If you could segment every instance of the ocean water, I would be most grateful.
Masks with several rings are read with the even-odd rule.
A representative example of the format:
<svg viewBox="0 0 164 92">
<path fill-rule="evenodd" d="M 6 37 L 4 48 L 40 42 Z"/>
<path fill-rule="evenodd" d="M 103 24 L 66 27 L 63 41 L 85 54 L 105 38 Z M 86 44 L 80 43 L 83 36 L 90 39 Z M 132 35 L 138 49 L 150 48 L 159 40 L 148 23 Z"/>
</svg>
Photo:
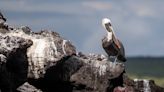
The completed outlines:
<svg viewBox="0 0 164 92">
<path fill-rule="evenodd" d="M 126 60 L 128 61 L 125 63 L 126 68 L 126 72 L 129 74 L 134 74 L 138 76 L 144 76 L 159 77 L 164 78 L 164 57 L 130 57 Z"/>
</svg>

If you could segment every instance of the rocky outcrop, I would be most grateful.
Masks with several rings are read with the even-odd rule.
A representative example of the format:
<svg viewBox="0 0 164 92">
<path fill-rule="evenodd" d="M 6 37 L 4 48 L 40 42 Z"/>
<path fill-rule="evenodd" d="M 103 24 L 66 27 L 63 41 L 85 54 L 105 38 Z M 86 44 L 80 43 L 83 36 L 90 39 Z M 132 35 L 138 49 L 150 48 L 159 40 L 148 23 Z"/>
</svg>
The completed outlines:
<svg viewBox="0 0 164 92">
<path fill-rule="evenodd" d="M 11 90 L 15 89 L 26 81 L 27 81 L 28 66 L 27 55 L 23 53 L 26 53 L 28 46 L 29 48 L 32 44 L 32 41 L 28 40 L 29 39 L 24 39 L 20 37 L 13 36 L 9 36 L 4 34 L 0 34 L 0 82 L 1 80 L 0 84 L 1 90 Z"/>
<path fill-rule="evenodd" d="M 107 56 L 101 55 L 94 55 L 96 54 L 85 55 L 81 52 L 77 52 L 75 46 L 71 42 L 67 40 L 62 38 L 58 33 L 45 30 L 38 32 L 32 32 L 29 27 L 25 27 L 17 28 L 11 27 L 1 22 L 0 31 L 0 92 L 11 92 L 15 91 L 18 92 L 151 92 L 164 92 L 164 89 L 160 87 L 155 85 L 154 81 L 140 80 L 134 80 L 130 79 L 126 76 L 124 64 L 119 62 L 114 63 L 109 60 Z"/>
<path fill-rule="evenodd" d="M 120 63 L 117 63 L 114 68 L 113 66 L 113 62 L 108 62 L 108 58 L 103 55 L 89 55 L 87 56 L 81 53 L 76 54 L 76 51 L 74 46 L 68 41 L 60 37 L 57 33 L 53 32 L 43 31 L 39 33 L 35 33 L 31 31 L 28 27 L 24 27 L 20 28 L 15 28 L 9 29 L 6 33 L 2 33 L 0 34 L 2 38 L 1 39 L 2 43 L 1 48 L 2 55 L 1 56 L 1 62 L 5 64 L 7 63 L 10 64 L 10 67 L 3 66 L 7 69 L 11 67 L 17 71 L 27 71 L 23 73 L 25 74 L 19 74 L 25 76 L 25 78 L 19 78 L 21 79 L 25 79 L 20 82 L 23 84 L 26 80 L 27 81 L 33 85 L 45 91 L 50 91 L 54 90 L 54 91 L 58 90 L 58 92 L 68 91 L 79 90 L 79 89 L 84 90 L 83 87 L 84 85 L 88 90 L 95 91 L 105 91 L 107 88 L 108 83 L 108 79 L 112 79 L 118 77 L 124 70 L 124 64 Z M 20 56 L 13 56 L 12 52 L 16 53 L 19 55 L 24 55 L 25 58 L 20 58 Z M 8 61 L 8 58 L 11 58 L 11 60 L 15 60 L 14 62 L 10 61 Z M 14 87 L 10 86 L 12 90 L 18 87 L 18 86 Z M 12 81 L 9 82 L 14 84 L 12 85 L 16 85 L 16 83 Z M 23 49 L 22 45 L 27 47 Z M 22 67 L 18 69 L 14 67 L 20 67 L 21 66 Z M 16 49 L 22 48 L 20 51 Z M 20 62 L 26 63 L 27 64 L 23 64 Z M 23 60 L 21 62 L 19 60 Z M 13 72 L 11 69 L 11 73 Z M 20 86 L 21 84 L 17 84 Z M 21 50 L 24 49 L 25 51 Z M 18 90 L 21 89 L 20 87 Z"/>
</svg>

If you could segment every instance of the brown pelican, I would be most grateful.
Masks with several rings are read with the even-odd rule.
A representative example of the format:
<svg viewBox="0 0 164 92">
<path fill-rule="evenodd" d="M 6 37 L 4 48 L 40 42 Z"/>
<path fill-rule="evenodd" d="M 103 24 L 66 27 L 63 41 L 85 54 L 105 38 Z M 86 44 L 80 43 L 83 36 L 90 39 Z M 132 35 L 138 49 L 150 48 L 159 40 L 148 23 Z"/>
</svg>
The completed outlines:
<svg viewBox="0 0 164 92">
<path fill-rule="evenodd" d="M 109 57 L 113 56 L 115 57 L 115 61 L 117 61 L 117 60 L 125 62 L 126 61 L 124 48 L 122 43 L 118 40 L 113 30 L 113 27 L 112 27 L 110 19 L 106 18 L 105 17 L 102 21 L 102 24 L 104 28 L 105 28 L 107 32 L 107 36 L 105 36 L 102 40 L 102 45 L 104 49 L 108 55 Z"/>
</svg>

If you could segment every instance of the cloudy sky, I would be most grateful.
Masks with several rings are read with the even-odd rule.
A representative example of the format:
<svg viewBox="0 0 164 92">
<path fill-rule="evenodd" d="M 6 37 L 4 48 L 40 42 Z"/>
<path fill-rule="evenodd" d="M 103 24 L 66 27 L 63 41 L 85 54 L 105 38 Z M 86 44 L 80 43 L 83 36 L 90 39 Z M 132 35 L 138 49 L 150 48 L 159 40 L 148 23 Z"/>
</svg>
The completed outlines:
<svg viewBox="0 0 164 92">
<path fill-rule="evenodd" d="M 0 0 L 0 9 L 7 18 L 8 20 L 8 24 L 19 27 L 25 25 L 30 27 L 34 31 L 38 31 L 42 29 L 46 29 L 58 32 L 66 39 L 71 40 L 73 44 L 77 47 L 77 50 L 86 53 L 105 53 L 101 46 L 101 39 L 106 33 L 101 24 L 102 18 L 106 17 L 111 19 L 115 32 L 118 37 L 123 43 L 125 47 L 127 57 L 128 56 L 164 56 L 164 0 Z"/>
</svg>

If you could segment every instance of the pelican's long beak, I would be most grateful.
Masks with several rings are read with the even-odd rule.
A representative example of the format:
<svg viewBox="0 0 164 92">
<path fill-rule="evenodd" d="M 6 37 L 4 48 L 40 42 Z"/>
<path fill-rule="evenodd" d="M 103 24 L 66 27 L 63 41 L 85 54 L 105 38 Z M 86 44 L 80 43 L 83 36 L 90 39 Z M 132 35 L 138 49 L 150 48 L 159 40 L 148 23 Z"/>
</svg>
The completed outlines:
<svg viewBox="0 0 164 92">
<path fill-rule="evenodd" d="M 104 18 L 103 20 L 102 18 L 102 23 L 103 27 L 107 30 L 105 31 L 112 32 L 113 32 L 113 28 L 111 24 L 111 22 L 108 18 Z"/>
</svg>

